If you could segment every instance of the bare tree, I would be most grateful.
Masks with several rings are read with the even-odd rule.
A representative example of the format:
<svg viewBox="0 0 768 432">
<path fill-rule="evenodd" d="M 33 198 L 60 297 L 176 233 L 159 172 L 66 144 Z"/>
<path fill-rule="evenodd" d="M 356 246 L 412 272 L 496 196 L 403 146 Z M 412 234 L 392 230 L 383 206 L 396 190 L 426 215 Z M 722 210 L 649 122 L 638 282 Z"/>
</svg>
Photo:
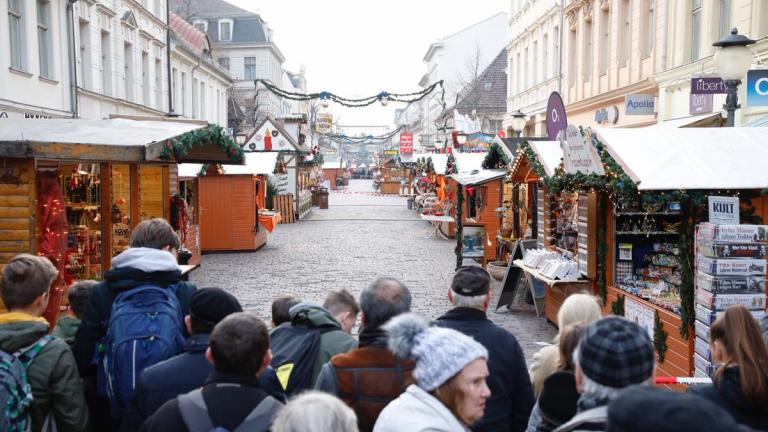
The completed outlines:
<svg viewBox="0 0 768 432">
<path fill-rule="evenodd" d="M 200 12 L 201 8 L 200 0 L 171 0 L 169 1 L 172 12 L 174 13 L 183 19 L 186 20 L 196 15 Z"/>
<path fill-rule="evenodd" d="M 468 56 L 465 63 L 465 72 L 460 74 L 458 79 L 459 89 L 456 95 L 455 106 L 461 102 L 462 107 L 466 114 L 472 114 L 477 108 L 481 94 L 473 91 L 479 83 L 478 82 L 484 71 L 484 66 L 482 52 L 478 43 Z"/>
</svg>

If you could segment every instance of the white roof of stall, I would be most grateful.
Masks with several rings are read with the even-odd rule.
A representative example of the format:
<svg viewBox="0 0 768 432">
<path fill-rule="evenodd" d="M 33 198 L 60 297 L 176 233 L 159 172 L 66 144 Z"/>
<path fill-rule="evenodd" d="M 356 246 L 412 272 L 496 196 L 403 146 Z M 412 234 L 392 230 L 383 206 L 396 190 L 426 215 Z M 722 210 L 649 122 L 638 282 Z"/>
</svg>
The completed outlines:
<svg viewBox="0 0 768 432">
<path fill-rule="evenodd" d="M 740 128 L 688 128 L 674 129 L 670 128 L 596 129 L 596 133 L 611 155 L 638 185 L 638 190 L 748 189 L 762 189 L 768 187 L 768 171 L 765 166 L 768 156 L 768 128 Z"/>
<path fill-rule="evenodd" d="M 508 174 L 507 170 L 481 170 L 469 172 L 464 172 L 451 176 L 454 180 L 463 185 L 475 185 L 484 183 L 493 180 L 504 177 Z"/>
<path fill-rule="evenodd" d="M 274 171 L 278 156 L 278 152 L 251 152 L 245 154 L 245 165 L 223 165 L 225 174 L 255 175 L 264 174 L 270 174 Z M 178 165 L 178 173 L 179 177 L 193 177 L 198 175 L 203 165 L 201 164 L 193 164 L 186 163 Z"/>
<path fill-rule="evenodd" d="M 342 168 L 342 161 L 326 161 L 328 162 L 324 162 L 322 168 L 325 169 L 338 169 Z"/>
<path fill-rule="evenodd" d="M 480 153 L 453 153 L 456 160 L 460 173 L 469 172 L 476 170 L 482 170 L 482 164 L 485 158 L 487 153 L 484 152 Z"/>
<path fill-rule="evenodd" d="M 529 141 L 528 143 L 536 154 L 545 171 L 546 175 L 550 177 L 554 175 L 557 168 L 561 163 L 563 155 L 562 147 L 558 141 Z"/>
</svg>

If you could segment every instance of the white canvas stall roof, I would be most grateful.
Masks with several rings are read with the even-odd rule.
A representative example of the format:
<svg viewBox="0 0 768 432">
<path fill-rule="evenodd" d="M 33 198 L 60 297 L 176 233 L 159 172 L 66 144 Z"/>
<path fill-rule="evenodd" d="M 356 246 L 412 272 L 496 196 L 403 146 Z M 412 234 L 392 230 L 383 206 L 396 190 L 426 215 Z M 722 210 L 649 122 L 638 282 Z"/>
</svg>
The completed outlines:
<svg viewBox="0 0 768 432">
<path fill-rule="evenodd" d="M 554 175 L 557 168 L 561 163 L 563 155 L 562 147 L 558 141 L 529 141 L 529 144 L 543 167 L 547 176 L 550 177 Z"/>
<path fill-rule="evenodd" d="M 487 153 L 483 152 L 484 153 L 453 153 L 456 160 L 458 167 L 460 173 L 469 172 L 482 169 L 482 164 L 484 160 Z"/>
<path fill-rule="evenodd" d="M 329 161 L 323 163 L 322 169 L 338 169 L 342 168 L 342 161 Z"/>
<path fill-rule="evenodd" d="M 165 141 L 191 131 L 207 127 L 198 123 L 145 120 L 115 119 L 92 120 L 88 119 L 31 119 L 22 121 L 0 120 L 0 147 L 4 147 L 1 156 L 20 156 L 61 159 L 133 161 L 149 161 L 159 159 Z M 21 154 L 10 154 L 15 151 L 25 151 L 27 155 Z"/>
<path fill-rule="evenodd" d="M 664 128 L 610 129 L 595 129 L 599 138 L 613 158 L 638 185 L 638 190 L 748 189 L 762 189 L 768 187 L 768 172 L 765 168 L 765 162 L 768 158 L 768 128 L 688 128 L 676 129 Z"/>
<path fill-rule="evenodd" d="M 270 174 L 274 171 L 278 156 L 278 152 L 252 152 L 250 153 L 245 153 L 245 165 L 222 165 L 225 174 L 238 175 L 251 175 Z M 178 177 L 194 177 L 198 175 L 204 164 L 197 164 L 186 163 L 178 165 Z"/>
<path fill-rule="evenodd" d="M 704 126 L 710 123 L 722 121 L 722 116 L 720 112 L 715 113 L 711 113 L 686 117 L 682 118 L 666 120 L 648 127 L 658 128 L 659 127 L 676 128 L 689 127 Z"/>
<path fill-rule="evenodd" d="M 450 176 L 459 183 L 466 186 L 471 185 L 477 185 L 504 177 L 508 174 L 507 170 L 481 170 L 469 172 L 462 172 L 462 173 Z"/>
</svg>

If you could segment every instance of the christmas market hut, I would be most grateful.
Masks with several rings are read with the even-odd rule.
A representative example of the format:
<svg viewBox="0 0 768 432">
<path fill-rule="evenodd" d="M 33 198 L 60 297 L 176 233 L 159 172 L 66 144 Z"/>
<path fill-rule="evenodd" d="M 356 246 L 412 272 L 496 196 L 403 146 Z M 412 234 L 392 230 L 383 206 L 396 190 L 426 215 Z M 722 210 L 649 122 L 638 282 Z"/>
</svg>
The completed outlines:
<svg viewBox="0 0 768 432">
<path fill-rule="evenodd" d="M 99 279 L 110 266 L 112 258 L 129 246 L 131 231 L 141 220 L 157 217 L 170 218 L 171 197 L 176 194 L 175 166 L 181 162 L 217 162 L 242 163 L 242 150 L 217 126 L 199 122 L 115 118 L 102 120 L 70 119 L 32 119 L 14 122 L 0 121 L 0 266 L 19 253 L 26 252 L 48 257 L 60 271 L 60 279 L 52 293 L 47 318 L 54 323 L 64 288 L 76 279 Z"/>
<path fill-rule="evenodd" d="M 324 178 L 328 183 L 330 190 L 337 190 L 339 186 L 342 186 L 345 180 L 345 171 L 343 167 L 343 161 L 339 160 L 335 161 L 325 161 L 322 166 L 322 169 Z"/>
<path fill-rule="evenodd" d="M 407 181 L 407 175 L 406 170 L 401 164 L 399 156 L 395 155 L 382 161 L 379 168 L 380 172 L 380 192 L 383 194 L 400 194 L 401 188 L 401 184 Z"/>
<path fill-rule="evenodd" d="M 278 152 L 245 153 L 245 165 L 191 164 L 179 164 L 179 178 L 186 185 L 180 189 L 197 191 L 193 199 L 187 201 L 188 205 L 193 205 L 191 226 L 199 243 L 198 248 L 201 253 L 223 251 L 251 251 L 259 249 L 266 244 L 268 235 L 280 221 L 280 214 L 267 209 L 266 201 L 268 176 L 274 171 L 278 156 Z"/>
</svg>

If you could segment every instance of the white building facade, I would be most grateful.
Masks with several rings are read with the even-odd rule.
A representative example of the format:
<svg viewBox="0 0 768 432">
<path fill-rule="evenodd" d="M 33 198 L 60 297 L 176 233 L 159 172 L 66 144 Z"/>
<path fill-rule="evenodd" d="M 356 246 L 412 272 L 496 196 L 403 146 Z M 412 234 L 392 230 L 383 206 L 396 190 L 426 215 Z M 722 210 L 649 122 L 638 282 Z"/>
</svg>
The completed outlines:
<svg viewBox="0 0 768 432">
<path fill-rule="evenodd" d="M 67 0 L 10 0 L 0 2 L 0 119 L 49 118 L 64 118 L 73 116 L 74 109 L 73 86 L 70 61 L 71 43 L 69 36 L 68 17 L 72 13 Z"/>
</svg>

